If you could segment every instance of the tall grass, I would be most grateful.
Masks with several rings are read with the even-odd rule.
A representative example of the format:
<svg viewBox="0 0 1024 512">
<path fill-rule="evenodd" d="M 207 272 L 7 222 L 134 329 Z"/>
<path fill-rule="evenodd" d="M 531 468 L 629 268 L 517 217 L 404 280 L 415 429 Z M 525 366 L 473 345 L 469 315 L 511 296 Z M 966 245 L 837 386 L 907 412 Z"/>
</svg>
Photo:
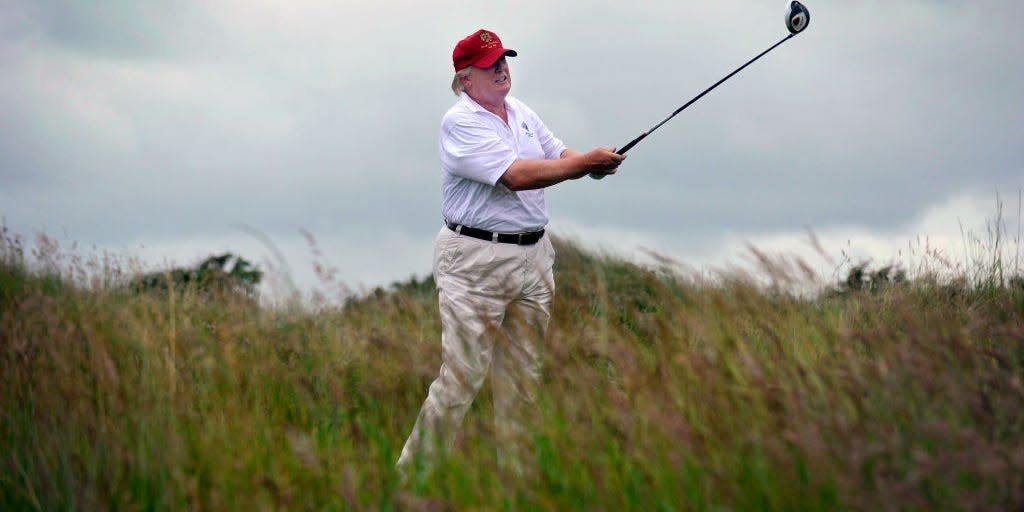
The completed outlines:
<svg viewBox="0 0 1024 512">
<path fill-rule="evenodd" d="M 437 307 L 432 282 L 413 280 L 319 311 L 266 309 L 242 296 L 179 288 L 139 294 L 118 285 L 116 265 L 52 258 L 50 266 L 30 270 L 20 241 L 4 232 L 0 245 L 0 507 L 6 510 L 185 509 L 207 510 L 526 509 L 551 510 L 1019 510 L 1024 504 L 1024 292 L 1018 265 L 998 282 L 945 276 L 922 277 L 872 290 L 797 296 L 738 273 L 704 281 L 642 267 L 558 240 L 556 304 L 544 351 L 545 369 L 533 443 L 537 472 L 529 479 L 498 474 L 488 388 L 475 401 L 450 456 L 424 482 L 401 488 L 392 467 L 440 363 Z M 83 265 L 96 279 L 69 279 Z"/>
</svg>

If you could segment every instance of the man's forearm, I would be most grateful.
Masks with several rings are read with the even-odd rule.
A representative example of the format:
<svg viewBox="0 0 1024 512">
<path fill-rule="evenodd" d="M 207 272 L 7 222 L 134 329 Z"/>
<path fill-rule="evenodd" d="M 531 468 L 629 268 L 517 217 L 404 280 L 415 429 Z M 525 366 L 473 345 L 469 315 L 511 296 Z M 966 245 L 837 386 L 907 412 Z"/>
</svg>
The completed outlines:
<svg viewBox="0 0 1024 512">
<path fill-rule="evenodd" d="M 548 187 L 569 179 L 575 179 L 588 174 L 587 165 L 582 154 L 566 149 L 558 160 L 518 160 L 514 162 L 498 181 L 511 190 L 528 190 Z"/>
<path fill-rule="evenodd" d="M 624 156 L 616 154 L 612 148 L 597 148 L 585 154 L 569 149 L 564 150 L 556 160 L 516 160 L 505 172 L 498 182 L 512 190 L 528 190 L 548 187 L 569 179 L 576 179 L 588 174 L 604 175 L 613 174 L 624 158 Z"/>
</svg>

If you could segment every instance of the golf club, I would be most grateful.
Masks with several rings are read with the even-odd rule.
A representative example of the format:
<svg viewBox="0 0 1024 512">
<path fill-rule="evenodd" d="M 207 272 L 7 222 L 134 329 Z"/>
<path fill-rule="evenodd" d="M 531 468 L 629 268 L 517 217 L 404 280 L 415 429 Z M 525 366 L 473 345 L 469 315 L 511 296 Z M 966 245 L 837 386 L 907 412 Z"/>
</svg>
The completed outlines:
<svg viewBox="0 0 1024 512">
<path fill-rule="evenodd" d="M 792 1 L 788 6 L 785 19 L 790 34 L 769 48 L 735 70 L 714 84 L 680 107 L 665 119 L 660 122 L 628 143 L 616 152 L 622 155 L 642 140 L 675 116 L 722 83 L 752 63 L 804 30 L 809 25 L 810 15 L 806 7 L 797 1 Z"/>
</svg>

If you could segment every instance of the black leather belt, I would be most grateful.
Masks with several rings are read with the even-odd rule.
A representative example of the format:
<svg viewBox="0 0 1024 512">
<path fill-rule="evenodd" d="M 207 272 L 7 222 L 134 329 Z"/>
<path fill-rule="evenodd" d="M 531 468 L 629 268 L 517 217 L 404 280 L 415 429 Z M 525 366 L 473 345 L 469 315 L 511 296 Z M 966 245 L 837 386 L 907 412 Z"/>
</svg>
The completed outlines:
<svg viewBox="0 0 1024 512">
<path fill-rule="evenodd" d="M 488 241 L 521 245 L 531 245 L 535 244 L 543 237 L 545 230 L 541 229 L 540 231 L 519 233 L 496 233 L 484 230 L 469 227 L 451 222 L 446 222 L 447 227 L 453 231 L 462 235 Z"/>
</svg>

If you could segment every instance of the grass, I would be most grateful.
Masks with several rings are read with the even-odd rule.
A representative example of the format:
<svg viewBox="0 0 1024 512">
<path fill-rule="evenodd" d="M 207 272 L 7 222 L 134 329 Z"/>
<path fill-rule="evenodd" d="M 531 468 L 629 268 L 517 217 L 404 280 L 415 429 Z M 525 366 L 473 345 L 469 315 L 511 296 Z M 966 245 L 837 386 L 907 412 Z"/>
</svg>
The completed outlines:
<svg viewBox="0 0 1024 512">
<path fill-rule="evenodd" d="M 545 370 L 533 447 L 538 459 L 536 479 L 506 479 L 497 473 L 489 391 L 486 385 L 467 417 L 452 453 L 431 476 L 413 488 L 399 488 L 393 465 L 440 363 L 436 299 L 430 279 L 400 283 L 337 306 L 271 310 L 239 294 L 212 295 L 187 287 L 139 294 L 117 284 L 128 273 L 109 261 L 89 263 L 50 255 L 42 268 L 29 269 L 21 242 L 4 231 L 0 248 L 0 506 L 4 510 L 467 510 L 1017 510 L 1024 506 L 1024 292 L 1019 267 L 953 275 L 930 274 L 882 286 L 802 297 L 740 273 L 699 280 L 586 251 L 568 241 L 558 240 L 557 299 L 544 353 Z M 771 282 L 786 282 L 778 267 L 765 266 Z"/>
</svg>

